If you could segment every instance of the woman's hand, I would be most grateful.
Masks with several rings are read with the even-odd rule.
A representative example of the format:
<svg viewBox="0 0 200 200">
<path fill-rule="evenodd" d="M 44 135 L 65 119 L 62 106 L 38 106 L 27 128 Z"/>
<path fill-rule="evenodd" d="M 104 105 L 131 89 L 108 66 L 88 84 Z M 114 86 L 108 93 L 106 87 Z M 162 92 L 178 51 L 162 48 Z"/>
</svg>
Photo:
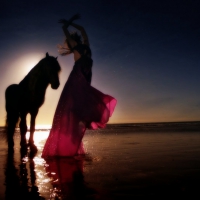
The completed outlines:
<svg viewBox="0 0 200 200">
<path fill-rule="evenodd" d="M 78 14 L 76 14 L 69 19 L 70 20 L 61 19 L 57 22 L 64 24 L 62 25 L 68 26 L 75 20 L 80 19 L 80 15 Z"/>
<path fill-rule="evenodd" d="M 69 21 L 64 19 L 60 19 L 58 22 L 58 23 L 62 23 L 64 25 L 69 24 Z"/>
<path fill-rule="evenodd" d="M 75 20 L 80 19 L 80 14 L 76 14 L 70 18 L 69 21 L 71 22 Z"/>
</svg>

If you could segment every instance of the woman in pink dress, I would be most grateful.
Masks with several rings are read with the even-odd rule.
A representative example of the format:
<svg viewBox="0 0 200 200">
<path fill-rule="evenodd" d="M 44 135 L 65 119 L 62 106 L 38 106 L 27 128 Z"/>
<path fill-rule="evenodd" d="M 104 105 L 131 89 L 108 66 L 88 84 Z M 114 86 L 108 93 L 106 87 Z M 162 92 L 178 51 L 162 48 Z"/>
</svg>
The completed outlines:
<svg viewBox="0 0 200 200">
<path fill-rule="evenodd" d="M 60 55 L 67 55 L 73 52 L 75 62 L 74 66 L 64 87 L 56 109 L 51 130 L 46 142 L 41 156 L 44 158 L 55 156 L 74 156 L 78 154 L 85 154 L 82 141 L 86 129 L 93 129 L 104 128 L 112 114 L 116 105 L 116 99 L 99 91 L 91 86 L 92 70 L 92 66 L 93 62 L 91 56 L 91 52 L 87 35 L 83 27 L 71 22 L 79 17 L 76 15 L 69 20 L 61 20 L 59 21 L 65 25 L 62 27 L 66 37 L 66 43 L 67 47 L 60 48 Z M 70 25 L 79 30 L 82 36 L 80 36 L 75 32 L 70 34 L 67 28 Z"/>
</svg>

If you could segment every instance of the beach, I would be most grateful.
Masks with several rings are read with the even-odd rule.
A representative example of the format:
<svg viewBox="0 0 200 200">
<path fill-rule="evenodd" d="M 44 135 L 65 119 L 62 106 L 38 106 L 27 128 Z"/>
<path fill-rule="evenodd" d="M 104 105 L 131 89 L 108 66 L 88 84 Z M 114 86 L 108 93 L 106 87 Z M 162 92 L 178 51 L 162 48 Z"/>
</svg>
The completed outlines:
<svg viewBox="0 0 200 200">
<path fill-rule="evenodd" d="M 73 158 L 57 158 L 49 160 L 45 160 L 41 158 L 41 154 L 44 144 L 50 130 L 37 130 L 35 133 L 35 143 L 39 150 L 33 159 L 28 154 L 24 156 L 20 155 L 20 141 L 19 130 L 16 129 L 14 154 L 8 154 L 6 143 L 2 138 L 0 142 L 0 199 L 11 199 L 9 195 L 28 197 L 28 199 L 103 199 L 107 200 L 122 199 L 142 199 L 145 197 L 156 197 L 160 199 L 175 197 L 179 198 L 186 197 L 190 199 L 200 196 L 199 192 L 200 180 L 200 122 L 186 123 L 170 123 L 132 124 L 122 124 L 108 125 L 105 129 L 93 131 L 87 131 L 83 140 L 86 156 L 76 156 Z"/>
</svg>

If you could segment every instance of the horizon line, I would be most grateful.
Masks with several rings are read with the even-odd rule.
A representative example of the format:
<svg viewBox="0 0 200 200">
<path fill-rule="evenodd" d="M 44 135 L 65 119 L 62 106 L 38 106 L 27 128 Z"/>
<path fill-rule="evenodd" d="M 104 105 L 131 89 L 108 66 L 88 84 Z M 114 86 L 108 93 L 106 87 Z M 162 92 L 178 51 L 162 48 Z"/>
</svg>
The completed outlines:
<svg viewBox="0 0 200 200">
<path fill-rule="evenodd" d="M 111 123 L 107 123 L 107 125 L 123 124 L 146 124 L 161 123 L 195 123 L 199 122 L 200 124 L 200 120 L 194 120 L 190 121 L 162 121 L 158 122 L 160 121 L 156 122 L 125 122 Z M 37 124 L 35 128 L 38 129 L 50 129 L 51 127 L 51 125 L 44 124 L 44 125 L 39 124 L 38 126 Z M 4 128 L 6 126 L 0 126 L 0 128 Z M 29 130 L 29 125 L 28 128 Z M 20 127 L 15 127 L 18 128 Z"/>
</svg>

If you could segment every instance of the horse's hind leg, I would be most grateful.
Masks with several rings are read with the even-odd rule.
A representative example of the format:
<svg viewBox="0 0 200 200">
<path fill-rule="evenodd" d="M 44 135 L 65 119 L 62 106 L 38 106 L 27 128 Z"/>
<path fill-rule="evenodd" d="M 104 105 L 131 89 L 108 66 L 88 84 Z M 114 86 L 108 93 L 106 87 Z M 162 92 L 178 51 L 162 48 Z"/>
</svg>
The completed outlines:
<svg viewBox="0 0 200 200">
<path fill-rule="evenodd" d="M 17 121 L 18 123 L 19 116 L 18 112 L 11 112 L 7 111 L 7 121 L 6 119 L 7 128 L 6 126 L 7 132 L 7 136 L 8 148 L 11 149 L 14 147 L 14 142 L 13 138 L 16 126 Z"/>
<path fill-rule="evenodd" d="M 14 84 L 8 87 L 5 92 L 6 110 L 7 114 L 6 121 L 6 126 L 7 138 L 8 146 L 9 150 L 11 148 L 13 149 L 14 144 L 13 137 L 15 131 L 16 123 L 17 123 L 19 118 L 18 103 L 18 85 Z"/>
</svg>

